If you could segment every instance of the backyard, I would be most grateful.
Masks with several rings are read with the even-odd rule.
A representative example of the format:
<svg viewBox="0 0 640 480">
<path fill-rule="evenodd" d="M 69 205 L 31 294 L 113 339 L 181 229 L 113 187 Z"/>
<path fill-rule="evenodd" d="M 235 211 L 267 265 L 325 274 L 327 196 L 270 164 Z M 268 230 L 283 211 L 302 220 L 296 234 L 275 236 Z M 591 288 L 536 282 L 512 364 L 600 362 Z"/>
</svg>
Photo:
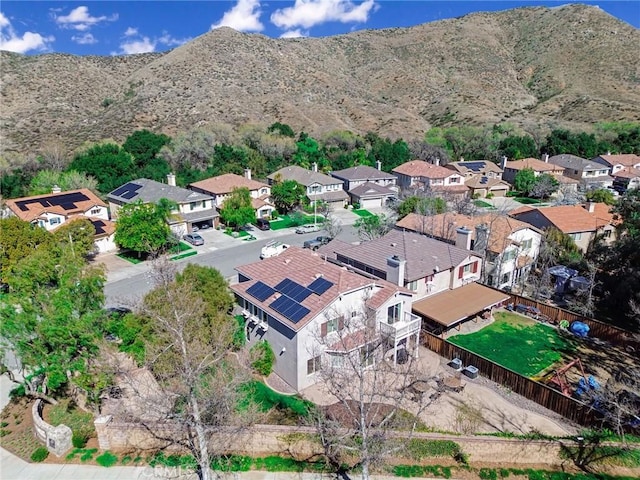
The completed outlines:
<svg viewBox="0 0 640 480">
<path fill-rule="evenodd" d="M 535 376 L 557 363 L 574 356 L 577 349 L 577 344 L 572 338 L 560 335 L 556 329 L 515 313 L 507 312 L 497 312 L 493 323 L 472 334 L 451 336 L 448 341 L 495 362 L 524 376 L 531 377 Z"/>
</svg>

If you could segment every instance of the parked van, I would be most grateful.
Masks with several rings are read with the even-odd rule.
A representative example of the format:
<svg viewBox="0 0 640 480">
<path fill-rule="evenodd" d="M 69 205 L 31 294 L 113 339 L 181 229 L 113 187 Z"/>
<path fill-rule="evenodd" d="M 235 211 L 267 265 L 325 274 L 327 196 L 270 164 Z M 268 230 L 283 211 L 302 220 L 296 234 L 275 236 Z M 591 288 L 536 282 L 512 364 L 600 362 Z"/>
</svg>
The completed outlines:
<svg viewBox="0 0 640 480">
<path fill-rule="evenodd" d="M 261 250 L 260 259 L 270 258 L 277 256 L 286 250 L 290 245 L 277 241 L 273 241 L 266 244 Z"/>
<path fill-rule="evenodd" d="M 256 226 L 261 230 L 269 230 L 270 228 L 270 222 L 266 219 L 262 218 L 258 218 L 256 222 Z"/>
</svg>

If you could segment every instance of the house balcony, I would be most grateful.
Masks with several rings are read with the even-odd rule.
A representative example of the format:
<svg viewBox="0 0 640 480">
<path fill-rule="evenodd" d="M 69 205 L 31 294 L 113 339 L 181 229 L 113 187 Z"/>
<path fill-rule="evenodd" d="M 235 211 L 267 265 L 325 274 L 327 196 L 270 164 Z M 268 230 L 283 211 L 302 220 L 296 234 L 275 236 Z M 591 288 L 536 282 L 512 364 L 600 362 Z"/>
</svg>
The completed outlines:
<svg viewBox="0 0 640 480">
<path fill-rule="evenodd" d="M 382 336 L 393 340 L 394 341 L 399 341 L 419 333 L 421 329 L 421 318 L 413 313 L 405 312 L 402 320 L 391 324 L 380 322 L 380 331 Z"/>
</svg>

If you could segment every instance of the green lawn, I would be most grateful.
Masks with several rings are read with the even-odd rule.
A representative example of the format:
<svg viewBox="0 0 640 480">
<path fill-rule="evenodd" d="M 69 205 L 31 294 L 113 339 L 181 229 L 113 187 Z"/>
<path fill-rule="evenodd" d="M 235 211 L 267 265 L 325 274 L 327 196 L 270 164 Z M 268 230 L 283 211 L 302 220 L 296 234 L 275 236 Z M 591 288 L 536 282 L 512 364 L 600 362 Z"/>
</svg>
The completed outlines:
<svg viewBox="0 0 640 480">
<path fill-rule="evenodd" d="M 235 238 L 240 238 L 250 236 L 250 233 L 244 230 L 235 231 L 228 229 L 224 231 L 225 234 L 231 236 Z"/>
<path fill-rule="evenodd" d="M 313 215 L 305 215 L 299 218 L 293 217 L 288 215 L 284 215 L 275 220 L 270 220 L 270 226 L 271 230 L 278 230 L 286 228 L 297 227 L 304 224 L 310 224 L 314 223 L 314 219 Z M 324 223 L 324 218 L 320 215 L 316 215 L 316 223 L 320 224 Z"/>
<path fill-rule="evenodd" d="M 527 205 L 533 204 L 536 205 L 544 205 L 545 203 L 540 199 L 538 199 L 526 197 L 516 196 L 518 197 L 512 197 L 518 202 Z"/>
<path fill-rule="evenodd" d="M 354 213 L 357 215 L 361 217 L 367 217 L 374 216 L 374 214 L 365 209 L 354 209 L 353 212 Z"/>
<path fill-rule="evenodd" d="M 570 340 L 560 336 L 555 329 L 541 324 L 520 315 L 508 312 L 499 312 L 495 314 L 496 321 L 475 333 L 464 335 L 457 335 L 447 339 L 452 343 L 493 361 L 522 375 L 529 377 L 537 375 L 575 350 L 575 345 Z"/>
<path fill-rule="evenodd" d="M 490 204 L 482 200 L 475 200 L 474 203 L 477 207 L 484 208 L 488 208 L 493 210 L 497 209 Z"/>
<path fill-rule="evenodd" d="M 304 417 L 308 415 L 309 411 L 313 404 L 297 396 L 284 395 L 274 391 L 265 384 L 258 381 L 252 381 L 242 386 L 242 397 L 239 403 L 239 409 L 242 411 L 246 409 L 250 403 L 256 404 L 261 411 L 265 412 L 274 408 L 294 417 Z"/>
</svg>

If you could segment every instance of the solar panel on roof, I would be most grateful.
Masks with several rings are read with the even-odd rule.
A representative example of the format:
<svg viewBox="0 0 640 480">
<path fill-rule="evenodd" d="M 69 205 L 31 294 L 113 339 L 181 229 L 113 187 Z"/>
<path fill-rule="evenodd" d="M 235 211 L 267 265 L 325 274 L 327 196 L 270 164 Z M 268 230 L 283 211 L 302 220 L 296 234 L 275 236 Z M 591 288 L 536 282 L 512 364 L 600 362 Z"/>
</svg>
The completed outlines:
<svg viewBox="0 0 640 480">
<path fill-rule="evenodd" d="M 135 191 L 130 190 L 125 192 L 120 196 L 123 198 L 128 200 L 133 198 L 133 197 L 137 196 L 137 192 Z"/>
<path fill-rule="evenodd" d="M 288 319 L 295 323 L 297 323 L 305 317 L 310 311 L 309 309 L 301 305 L 289 297 L 283 294 L 273 302 L 270 305 L 270 307 Z"/>
<path fill-rule="evenodd" d="M 275 293 L 275 290 L 261 281 L 259 281 L 247 289 L 247 293 L 262 302 Z"/>
<path fill-rule="evenodd" d="M 480 181 L 480 184 L 486 184 L 488 181 L 488 177 L 484 176 L 483 176 Z"/>
<path fill-rule="evenodd" d="M 473 170 L 471 171 L 477 172 L 481 171 L 485 166 L 485 162 L 464 162 L 462 165 L 468 169 Z"/>
<path fill-rule="evenodd" d="M 101 220 L 97 220 L 92 222 L 93 225 L 95 229 L 95 233 L 99 235 L 105 233 L 105 229 L 103 228 L 107 225 Z"/>
<path fill-rule="evenodd" d="M 288 296 L 293 299 L 297 302 L 301 302 L 305 299 L 310 295 L 311 295 L 312 291 L 301 285 L 296 282 L 286 278 L 277 284 L 275 287 L 276 290 Z"/>
<path fill-rule="evenodd" d="M 65 203 L 60 205 L 64 210 L 71 210 L 75 208 L 77 208 L 76 207 L 75 203 Z"/>
<path fill-rule="evenodd" d="M 320 295 L 324 294 L 330 287 L 334 285 L 333 283 L 321 277 L 319 277 L 312 282 L 307 288 L 315 293 L 315 294 Z"/>
<path fill-rule="evenodd" d="M 119 196 L 126 191 L 128 191 L 128 185 L 131 185 L 128 183 L 120 187 L 112 192 L 112 195 L 117 196 Z"/>
</svg>

